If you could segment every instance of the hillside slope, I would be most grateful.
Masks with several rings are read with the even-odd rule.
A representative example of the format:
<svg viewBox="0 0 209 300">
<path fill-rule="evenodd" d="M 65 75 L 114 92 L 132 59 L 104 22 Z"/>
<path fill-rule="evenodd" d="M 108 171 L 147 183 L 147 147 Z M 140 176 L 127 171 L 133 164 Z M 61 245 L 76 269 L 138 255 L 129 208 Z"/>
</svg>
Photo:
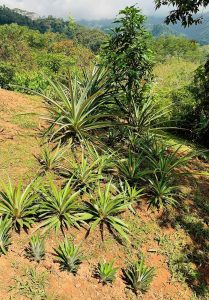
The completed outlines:
<svg viewBox="0 0 209 300">
<path fill-rule="evenodd" d="M 39 115 L 43 113 L 43 106 L 40 98 L 32 96 L 26 96 L 19 93 L 10 92 L 6 90 L 0 89 L 0 159 L 1 171 L 0 173 L 1 179 L 7 179 L 8 175 L 13 179 L 17 180 L 21 177 L 25 178 L 25 179 L 34 175 L 34 171 L 37 171 L 38 165 L 34 156 L 38 154 L 39 148 L 37 137 L 38 130 L 41 126 L 41 123 Z"/>
<path fill-rule="evenodd" d="M 208 202 L 209 192 L 209 180 L 207 176 L 194 175 L 189 178 L 185 178 L 181 183 L 181 188 L 185 203 L 185 210 L 174 211 L 169 215 L 165 215 L 160 212 L 148 210 L 145 202 L 141 203 L 137 209 L 135 218 L 130 212 L 123 216 L 128 220 L 132 234 L 134 238 L 131 250 L 117 243 L 108 232 L 105 232 L 106 242 L 101 241 L 99 230 L 85 240 L 86 230 L 82 229 L 78 230 L 72 228 L 67 234 L 75 239 L 76 243 L 81 243 L 85 255 L 85 259 L 76 276 L 60 270 L 54 259 L 53 249 L 63 237 L 61 233 L 57 236 L 51 232 L 46 238 L 48 240 L 46 260 L 38 264 L 30 261 L 25 257 L 25 248 L 28 243 L 29 236 L 36 230 L 33 226 L 28 235 L 24 232 L 18 233 L 12 232 L 12 242 L 7 255 L 0 257 L 0 299 L 7 299 L 22 300 L 26 299 L 69 300 L 119 300 L 136 299 L 133 293 L 125 287 L 121 272 L 118 272 L 115 284 L 111 286 L 103 286 L 93 275 L 95 267 L 99 261 L 114 259 L 117 267 L 123 268 L 130 259 L 142 251 L 145 255 L 148 265 L 156 267 L 156 276 L 151 286 L 150 291 L 143 296 L 143 300 L 175 300 L 206 299 L 203 295 L 203 286 L 209 282 L 208 274 L 209 260 L 207 251 L 209 234 L 208 223 L 209 206 Z M 34 177 L 39 170 L 39 166 L 34 156 L 39 153 L 39 141 L 38 134 L 43 125 L 38 115 L 45 113 L 41 99 L 37 97 L 24 95 L 4 90 L 0 90 L 0 174 L 0 178 L 6 180 L 8 175 L 17 182 L 22 176 L 25 182 Z M 187 171 L 200 170 L 205 171 L 209 170 L 209 165 L 196 158 L 190 165 Z M 198 271 L 199 277 L 195 278 L 194 273 Z M 199 295 L 198 299 L 193 295 Z"/>
</svg>

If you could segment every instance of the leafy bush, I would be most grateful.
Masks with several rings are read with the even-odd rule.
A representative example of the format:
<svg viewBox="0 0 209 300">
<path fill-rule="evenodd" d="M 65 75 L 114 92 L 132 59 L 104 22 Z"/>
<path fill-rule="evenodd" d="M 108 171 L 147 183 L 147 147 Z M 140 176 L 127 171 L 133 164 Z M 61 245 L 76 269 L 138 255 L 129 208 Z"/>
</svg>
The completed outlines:
<svg viewBox="0 0 209 300">
<path fill-rule="evenodd" d="M 49 86 L 49 84 L 48 82 L 40 72 L 34 71 L 19 71 L 15 73 L 14 80 L 14 85 L 12 88 L 17 91 L 24 92 L 29 94 L 33 94 L 37 91 L 44 91 L 46 92 Z M 48 73 L 48 77 L 49 76 L 51 77 L 51 73 L 50 75 Z"/>
<path fill-rule="evenodd" d="M 1 62 L 0 67 L 0 87 L 3 88 L 8 88 L 10 83 L 11 85 L 13 82 L 14 77 L 15 73 L 14 69 L 9 63 L 5 63 Z"/>
<path fill-rule="evenodd" d="M 25 188 L 24 189 L 21 180 L 15 188 L 12 184 L 10 180 L 8 184 L 2 183 L 2 191 L 0 191 L 0 215 L 5 217 L 6 216 L 12 220 L 13 225 L 16 230 L 20 230 L 22 228 L 29 228 L 34 222 L 36 218 L 36 214 L 37 212 L 38 206 L 36 202 L 37 196 L 33 188 L 32 183 Z"/>
<path fill-rule="evenodd" d="M 66 239 L 61 243 L 55 251 L 57 259 L 57 260 L 60 264 L 62 270 L 66 270 L 74 274 L 75 275 L 76 274 L 81 263 L 83 259 L 83 256 L 81 252 L 79 247 L 74 245 L 70 240 Z"/>
<path fill-rule="evenodd" d="M 201 66 L 196 70 L 195 75 L 193 81 L 190 86 L 190 88 L 194 97 L 195 97 L 196 103 L 195 107 L 193 109 L 193 115 L 189 114 L 190 120 L 190 129 L 192 129 L 194 139 L 200 142 L 204 145 L 208 146 L 209 145 L 208 141 L 209 125 L 209 112 L 208 114 L 209 108 L 208 102 L 209 98 L 208 96 L 209 86 L 209 58 L 208 58 L 205 64 Z"/>
<path fill-rule="evenodd" d="M 38 235 L 34 235 L 30 238 L 29 247 L 27 249 L 27 257 L 28 257 L 32 260 L 39 262 L 44 258 L 45 254 L 45 243 L 44 239 L 39 235 L 41 234 L 36 234 Z"/>
<path fill-rule="evenodd" d="M 67 39 L 65 35 L 49 32 L 42 34 L 38 31 L 32 30 L 26 27 L 20 26 L 16 24 L 6 25 L 0 26 L 0 39 L 3 41 L 0 46 L 0 86 L 4 88 L 8 88 L 22 92 L 24 88 L 28 89 L 26 93 L 33 93 L 29 90 L 40 91 L 48 91 L 49 82 L 42 76 L 43 73 L 52 78 L 56 77 L 62 79 L 63 73 L 67 72 L 78 71 L 81 66 L 89 68 L 94 58 L 93 52 Z M 60 51 L 61 46 L 67 44 L 71 43 L 71 47 L 65 52 L 66 46 Z M 51 20 L 47 20 L 49 23 Z"/>
<path fill-rule="evenodd" d="M 121 111 L 126 113 L 129 116 L 133 110 L 133 103 L 139 104 L 142 99 L 143 92 L 151 78 L 151 73 L 153 65 L 152 58 L 152 53 L 148 46 L 150 35 L 145 28 L 145 18 L 139 9 L 133 6 L 130 6 L 120 11 L 118 17 L 115 21 L 115 27 L 109 40 L 103 47 L 102 58 L 109 71 L 108 74 L 110 84 L 115 92 L 120 92 L 115 97 L 116 103 Z"/>
<path fill-rule="evenodd" d="M 5 218 L 1 217 L 0 220 L 0 255 L 2 254 L 6 254 L 7 251 L 10 244 L 11 244 L 10 239 L 10 231 L 12 226 L 11 221 L 8 217 Z"/>
<path fill-rule="evenodd" d="M 96 275 L 104 285 L 105 284 L 112 283 L 115 279 L 115 277 L 117 270 L 118 269 L 113 267 L 114 261 L 110 262 L 107 262 L 99 263 L 96 271 Z"/>
<path fill-rule="evenodd" d="M 155 54 L 156 60 L 159 62 L 165 62 L 165 60 L 169 60 L 172 57 L 176 57 L 185 59 L 191 61 L 197 61 L 199 62 L 204 56 L 204 54 L 199 44 L 195 41 L 182 36 L 168 35 L 163 35 L 165 36 L 161 36 L 158 38 L 154 38 L 152 41 L 151 45 L 152 49 Z"/>
<path fill-rule="evenodd" d="M 148 290 L 155 274 L 155 270 L 154 268 L 146 267 L 144 262 L 144 258 L 140 258 L 142 259 L 131 264 L 124 270 L 125 278 L 126 281 L 130 288 L 137 294 L 140 292 L 144 293 Z"/>
</svg>

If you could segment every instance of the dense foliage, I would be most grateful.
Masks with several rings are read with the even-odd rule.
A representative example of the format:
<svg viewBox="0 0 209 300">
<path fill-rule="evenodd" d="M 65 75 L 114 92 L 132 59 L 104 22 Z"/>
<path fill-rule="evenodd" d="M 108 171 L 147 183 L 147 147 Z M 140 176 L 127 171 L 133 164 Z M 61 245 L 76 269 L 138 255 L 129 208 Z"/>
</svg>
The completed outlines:
<svg viewBox="0 0 209 300">
<path fill-rule="evenodd" d="M 142 100 L 142 94 L 151 76 L 150 74 L 152 69 L 152 53 L 148 46 L 148 41 L 150 36 L 144 25 L 145 19 L 143 15 L 141 15 L 139 10 L 132 6 L 121 11 L 120 16 L 115 22 L 117 25 L 113 31 L 111 37 L 103 49 L 103 62 L 108 68 L 108 73 L 109 81 L 113 84 L 113 88 L 118 94 L 118 91 L 122 91 L 123 95 L 119 97 L 117 95 L 115 98 L 121 109 L 130 115 L 133 109 L 133 102 L 138 105 Z"/>
<path fill-rule="evenodd" d="M 152 39 L 152 42 L 151 47 L 155 55 L 155 58 L 157 62 L 165 62 L 165 60 L 168 60 L 174 57 L 178 57 L 177 58 L 195 62 L 199 62 L 203 59 L 204 55 L 204 51 L 197 42 L 193 41 L 194 40 L 189 40 L 186 38 L 173 35 L 164 35 L 157 38 Z"/>
<path fill-rule="evenodd" d="M 175 7 L 166 18 L 166 23 L 171 23 L 169 22 L 175 23 L 179 20 L 181 22 L 183 26 L 189 26 L 187 25 L 197 24 L 201 21 L 201 17 L 193 17 L 195 16 L 193 15 L 198 13 L 202 7 L 206 8 L 209 4 L 209 0 L 195 0 L 191 1 L 179 0 L 155 0 L 156 6 L 156 8 L 160 8 L 163 5 L 171 5 Z"/>
<path fill-rule="evenodd" d="M 68 72 L 78 72 L 79 67 L 89 67 L 94 56 L 91 51 L 83 47 L 76 44 L 71 40 L 67 39 L 63 35 L 55 33 L 49 32 L 42 34 L 37 31 L 31 30 L 26 27 L 19 26 L 15 24 L 0 26 L 0 37 L 2 42 L 0 46 L 0 86 L 5 88 L 9 86 L 18 90 L 17 86 L 35 90 L 44 90 L 47 88 L 48 84 L 47 80 L 42 77 L 41 72 L 52 78 L 57 77 L 65 77 Z M 15 87 L 11 85 L 17 85 Z"/>
<path fill-rule="evenodd" d="M 26 26 L 31 29 L 38 31 L 41 33 L 48 33 L 46 32 L 59 33 L 67 39 L 73 39 L 89 49 L 94 52 L 98 52 L 99 49 L 102 43 L 106 38 L 106 34 L 101 31 L 97 29 L 90 29 L 76 23 L 75 23 L 74 27 L 74 31 L 69 22 L 60 18 L 56 18 L 52 16 L 49 16 L 45 18 L 38 18 L 33 20 L 27 16 L 21 14 L 4 6 L 0 6 L 0 25 L 11 24 L 15 23 L 21 26 Z"/>
</svg>

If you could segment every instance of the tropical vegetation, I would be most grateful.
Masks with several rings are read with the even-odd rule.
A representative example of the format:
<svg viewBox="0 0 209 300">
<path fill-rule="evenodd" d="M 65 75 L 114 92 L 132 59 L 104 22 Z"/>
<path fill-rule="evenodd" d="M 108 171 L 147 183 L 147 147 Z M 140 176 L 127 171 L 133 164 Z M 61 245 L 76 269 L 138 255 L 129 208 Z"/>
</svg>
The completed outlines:
<svg viewBox="0 0 209 300">
<path fill-rule="evenodd" d="M 41 117 L 43 124 L 39 129 L 39 154 L 35 156 L 38 166 L 32 180 L 2 180 L 0 191 L 0 254 L 5 255 L 16 246 L 14 239 L 25 233 L 25 241 L 31 235 L 23 251 L 26 257 L 53 273 L 66 271 L 67 280 L 75 280 L 75 276 L 86 282 L 85 272 L 91 258 L 95 267 L 90 280 L 97 280 L 107 287 L 110 283 L 112 287 L 119 278 L 128 288 L 124 296 L 130 298 L 149 292 L 155 277 L 160 276 L 160 270 L 169 269 L 169 277 L 188 285 L 194 292 L 194 299 L 208 299 L 207 285 L 202 268 L 209 262 L 205 255 L 208 251 L 208 205 L 198 198 L 198 191 L 193 196 L 190 189 L 186 191 L 182 188 L 184 182 L 193 183 L 206 173 L 199 171 L 203 159 L 208 162 L 207 151 L 179 145 L 180 138 L 191 139 L 207 147 L 209 130 L 208 113 L 208 71 L 207 50 L 193 41 L 171 35 L 153 38 L 145 27 L 145 18 L 135 5 L 122 9 L 114 23 L 114 28 L 101 47 L 85 46 L 90 42 L 83 31 L 84 44 L 79 41 L 79 27 L 72 21 L 59 20 L 61 28 L 59 33 L 58 21 L 51 18 L 33 21 L 3 7 L 7 17 L 11 14 L 18 24 L 0 26 L 0 36 L 3 42 L 0 46 L 0 87 L 28 92 L 28 99 L 40 99 L 44 105 Z M 173 3 L 177 6 L 167 19 L 167 23 L 181 20 L 184 26 L 196 22 L 190 14 L 197 11 L 198 3 L 192 8 L 182 6 L 182 1 L 155 1 L 157 8 L 166 3 Z M 14 288 L 34 299 L 33 288 L 29 283 L 17 282 Z M 35 271 L 26 272 L 35 285 L 39 278 Z M 47 299 L 45 292 L 45 281 L 42 277 L 42 299 Z M 156 269 L 154 258 L 163 265 Z M 198 244 L 196 249 L 191 249 L 194 241 Z M 50 266 L 44 263 L 50 256 Z M 104 253 L 105 259 L 101 260 L 100 251 Z M 195 160 L 197 169 L 193 170 Z M 151 232 L 152 240 L 148 239 Z M 94 55 L 91 50 L 99 55 Z"/>
</svg>

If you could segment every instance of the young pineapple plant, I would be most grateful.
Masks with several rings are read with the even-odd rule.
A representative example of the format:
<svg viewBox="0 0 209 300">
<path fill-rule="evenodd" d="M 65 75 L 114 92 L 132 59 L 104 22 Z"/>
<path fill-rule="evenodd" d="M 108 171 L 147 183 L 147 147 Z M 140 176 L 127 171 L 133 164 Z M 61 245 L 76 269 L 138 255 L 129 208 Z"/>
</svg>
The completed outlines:
<svg viewBox="0 0 209 300">
<path fill-rule="evenodd" d="M 79 267 L 82 262 L 83 259 L 83 255 L 81 251 L 80 250 L 79 246 L 74 245 L 72 241 L 68 239 L 65 239 L 64 242 L 61 243 L 55 251 L 57 259 L 57 260 L 60 264 L 60 266 L 62 270 L 66 270 L 75 275 L 77 272 Z"/>
<path fill-rule="evenodd" d="M 140 180 L 144 180 L 144 176 L 148 174 L 147 170 L 145 170 L 143 165 L 144 163 L 144 157 L 141 156 L 143 155 L 136 155 L 129 151 L 128 157 L 120 160 L 119 161 L 117 164 L 118 172 L 119 172 L 119 176 L 128 182 L 130 185 L 134 185 L 138 184 Z"/>
<path fill-rule="evenodd" d="M 41 193 L 41 199 L 39 211 L 39 218 L 43 221 L 40 226 L 45 228 L 45 230 L 54 229 L 58 233 L 61 228 L 62 232 L 66 227 L 67 230 L 70 226 L 74 226 L 79 228 L 79 223 L 83 221 L 80 213 L 80 209 L 78 199 L 81 191 L 73 191 L 74 185 L 72 177 L 66 185 L 62 188 L 57 187 L 51 179 L 49 182 L 49 186 L 42 188 Z"/>
<path fill-rule="evenodd" d="M 27 250 L 27 256 L 28 258 L 37 262 L 39 262 L 44 259 L 45 255 L 45 241 L 41 236 L 39 233 L 30 237 L 29 246 Z"/>
<path fill-rule="evenodd" d="M 5 255 L 7 251 L 10 244 L 11 244 L 10 239 L 10 232 L 12 224 L 11 225 L 11 220 L 7 217 L 5 218 L 1 217 L 0 220 L 0 255 L 4 254 Z"/>
<path fill-rule="evenodd" d="M 138 203 L 140 199 L 144 194 L 144 188 L 139 189 L 135 186 L 131 186 L 127 181 L 123 182 L 120 182 L 120 184 L 119 188 L 124 195 L 126 200 L 125 200 L 128 206 L 128 209 L 134 214 L 136 213 L 135 208 L 136 204 Z"/>
<path fill-rule="evenodd" d="M 140 260 L 130 264 L 124 271 L 125 279 L 129 287 L 137 294 L 141 292 L 141 293 L 145 293 L 149 288 L 152 281 L 155 275 L 155 269 L 152 267 L 146 267 L 145 265 L 144 258 L 143 256 Z"/>
<path fill-rule="evenodd" d="M 170 148 L 161 145 L 157 145 L 154 150 L 150 151 L 151 150 L 147 151 L 147 157 L 150 162 L 150 165 L 153 172 L 158 178 L 162 178 L 171 179 L 178 174 L 175 172 L 176 168 L 182 167 L 186 165 L 192 158 L 195 154 L 194 152 L 190 152 L 186 154 L 184 153 L 180 153 L 182 146 L 180 146 L 174 151 Z"/>
<path fill-rule="evenodd" d="M 79 162 L 75 160 L 70 162 L 70 168 L 68 172 L 72 178 L 73 177 L 76 186 L 81 189 L 81 188 L 85 187 L 89 189 L 90 189 L 95 182 L 103 178 L 101 171 L 101 168 L 102 158 L 98 156 L 98 157 L 91 161 L 90 160 L 90 159 L 84 156 L 84 152 L 83 151 L 81 158 L 81 162 Z"/>
<path fill-rule="evenodd" d="M 47 143 L 46 146 L 45 144 L 41 150 L 41 152 L 40 156 L 38 159 L 41 165 L 41 169 L 43 172 L 52 171 L 59 171 L 61 168 L 61 164 L 64 159 L 64 156 L 66 152 L 66 149 L 62 149 L 59 143 L 58 146 L 52 149 L 51 148 Z"/>
<path fill-rule="evenodd" d="M 47 119 L 49 126 L 46 132 L 50 137 L 51 140 L 59 140 L 67 142 L 70 138 L 75 142 L 82 141 L 87 139 L 90 140 L 94 139 L 94 132 L 98 132 L 98 130 L 112 126 L 112 121 L 107 120 L 107 113 L 102 109 L 107 101 L 105 97 L 107 90 L 104 79 L 106 78 L 105 74 L 102 70 L 102 68 L 97 68 L 89 78 L 82 83 L 76 78 L 70 78 L 68 82 L 68 86 L 61 85 L 58 83 L 52 82 L 49 78 L 48 81 L 53 92 L 51 97 L 44 96 L 46 102 L 50 104 L 48 107 L 49 109 L 50 115 Z M 104 84 L 99 84 L 99 89 L 95 88 L 95 83 L 104 81 Z"/>
<path fill-rule="evenodd" d="M 111 283 L 115 280 L 116 276 L 117 268 L 114 267 L 114 261 L 110 262 L 105 262 L 99 263 L 96 271 L 96 275 L 99 279 L 104 285 L 110 283 Z"/>
<path fill-rule="evenodd" d="M 128 204 L 124 195 L 125 194 L 119 193 L 115 194 L 115 189 L 111 181 L 103 188 L 99 183 L 98 188 L 97 196 L 93 195 L 89 195 L 91 196 L 90 202 L 85 202 L 83 217 L 86 221 L 87 220 L 91 221 L 89 233 L 93 232 L 97 226 L 101 226 L 100 227 L 102 238 L 104 241 L 104 224 L 111 232 L 114 231 L 121 236 L 120 237 L 129 241 L 127 234 L 129 231 L 128 226 L 121 218 L 117 217 L 128 208 Z"/>
<path fill-rule="evenodd" d="M 25 187 L 24 189 L 21 180 L 17 186 L 12 185 L 10 180 L 8 184 L 2 183 L 2 189 L 0 192 L 0 215 L 4 217 L 7 216 L 12 220 L 12 224 L 15 229 L 19 230 L 23 228 L 29 228 L 35 222 L 37 210 L 38 210 L 38 206 L 36 202 L 37 196 L 36 192 L 34 190 L 32 183 Z"/>
<path fill-rule="evenodd" d="M 154 178 L 149 180 L 150 184 L 150 194 L 149 205 L 152 206 L 157 207 L 158 209 L 168 206 L 166 205 L 174 206 L 177 204 L 176 195 L 177 187 L 172 185 L 170 181 L 166 177 L 160 178 L 159 179 L 156 175 Z"/>
<path fill-rule="evenodd" d="M 149 201 L 150 205 L 155 206 L 158 208 L 162 208 L 168 205 L 172 205 L 173 206 L 177 204 L 177 193 L 178 187 L 173 184 L 175 177 L 179 174 L 176 172 L 176 168 L 182 167 L 186 165 L 190 159 L 196 154 L 192 152 L 182 156 L 180 152 L 181 146 L 174 151 L 165 146 L 155 143 L 154 147 L 150 149 L 145 149 L 152 173 L 149 180 L 150 186 L 150 197 Z"/>
</svg>

